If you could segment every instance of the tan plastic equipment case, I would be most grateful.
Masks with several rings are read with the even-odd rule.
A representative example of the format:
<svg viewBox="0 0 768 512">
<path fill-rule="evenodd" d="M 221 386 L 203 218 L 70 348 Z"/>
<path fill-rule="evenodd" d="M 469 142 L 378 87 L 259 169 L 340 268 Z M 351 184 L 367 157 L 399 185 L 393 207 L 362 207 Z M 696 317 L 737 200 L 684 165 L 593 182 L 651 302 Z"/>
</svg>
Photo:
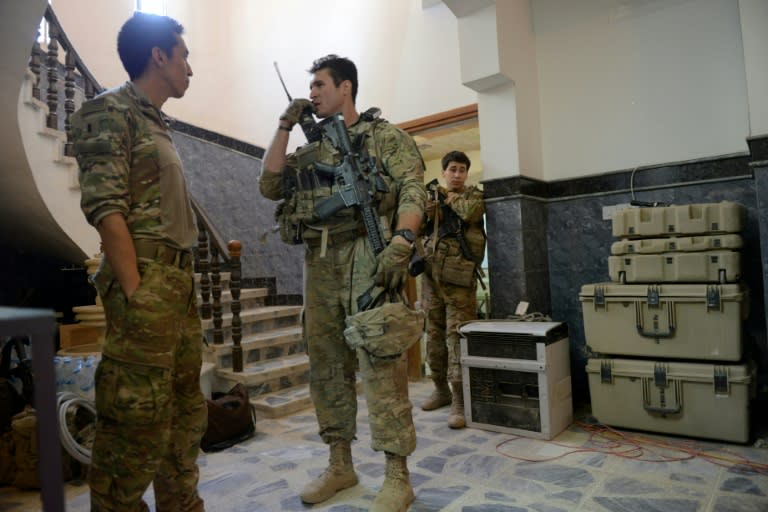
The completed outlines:
<svg viewBox="0 0 768 512">
<path fill-rule="evenodd" d="M 749 314 L 748 288 L 740 284 L 619 284 L 610 282 L 583 285 L 580 293 L 586 343 L 597 353 L 660 358 L 729 361 L 739 361 L 742 355 L 742 322 Z"/>
<path fill-rule="evenodd" d="M 666 236 L 723 233 L 734 233 L 742 231 L 746 214 L 746 210 L 742 205 L 731 202 L 694 204 L 660 207 L 638 208 L 629 208 L 616 212 L 612 219 L 612 232 L 614 237 L 633 238 Z"/>
<path fill-rule="evenodd" d="M 702 252 L 686 252 L 655 254 L 629 254 L 618 256 L 608 256 L 609 275 L 612 281 L 622 283 L 657 283 L 661 282 L 684 283 L 716 283 L 737 282 L 741 277 L 741 253 L 733 251 L 706 251 Z"/>
<path fill-rule="evenodd" d="M 743 241 L 741 236 L 737 234 L 723 234 L 721 235 L 709 235 L 689 237 L 648 238 L 642 239 L 624 239 L 614 242 L 611 246 L 611 255 L 638 254 L 654 254 L 670 252 L 689 252 L 715 250 L 737 250 L 743 248 Z"/>
<path fill-rule="evenodd" d="M 587 369 L 593 416 L 603 423 L 611 426 L 743 443 L 749 441 L 749 400 L 753 392 L 751 367 L 747 365 L 718 365 L 697 363 L 665 362 L 623 359 L 589 359 Z"/>
</svg>

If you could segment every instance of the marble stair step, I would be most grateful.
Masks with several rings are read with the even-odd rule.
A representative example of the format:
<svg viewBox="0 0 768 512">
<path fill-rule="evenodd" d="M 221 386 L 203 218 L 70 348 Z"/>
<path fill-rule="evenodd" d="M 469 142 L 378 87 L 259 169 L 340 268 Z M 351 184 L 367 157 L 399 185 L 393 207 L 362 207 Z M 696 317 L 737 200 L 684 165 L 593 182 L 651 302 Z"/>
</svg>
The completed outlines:
<svg viewBox="0 0 768 512">
<path fill-rule="evenodd" d="M 257 421 L 262 418 L 277 418 L 284 417 L 302 410 L 313 407 L 308 384 L 304 384 L 299 386 L 260 395 L 249 400 L 256 412 Z"/>
<path fill-rule="evenodd" d="M 293 414 L 297 412 L 305 409 L 314 407 L 312 402 L 308 383 L 302 385 L 273 392 L 260 395 L 249 400 L 254 407 L 258 418 L 278 418 Z M 359 372 L 356 376 L 356 390 L 358 394 L 363 393 L 363 387 Z"/>
<path fill-rule="evenodd" d="M 251 334 L 242 338 L 241 343 L 244 365 L 254 364 L 263 361 L 305 352 L 302 334 L 302 329 L 300 325 L 292 325 L 290 326 Z M 205 348 L 205 360 L 214 362 L 218 368 L 232 368 L 232 350 L 233 344 L 230 337 L 225 343 L 220 345 L 210 344 Z"/>
<path fill-rule="evenodd" d="M 218 380 L 226 382 L 226 386 L 230 387 L 237 383 L 241 383 L 248 389 L 249 397 L 254 398 L 266 394 L 307 384 L 309 380 L 309 360 L 306 353 L 302 353 L 268 360 L 245 366 L 242 372 L 235 372 L 230 368 L 218 368 L 214 371 Z"/>
<path fill-rule="evenodd" d="M 252 308 L 264 306 L 265 299 L 268 295 L 268 288 L 250 288 L 248 289 L 242 289 L 240 295 L 241 311 Z M 232 299 L 232 295 L 230 290 L 223 290 L 220 299 L 223 310 L 229 312 Z M 198 306 L 202 306 L 202 297 L 198 289 L 197 297 L 198 299 Z M 210 296 L 209 301 L 212 305 L 214 297 Z"/>
<path fill-rule="evenodd" d="M 240 318 L 242 323 L 243 337 L 250 333 L 261 332 L 291 325 L 296 325 L 300 323 L 300 317 L 302 306 L 264 306 L 241 311 Z M 232 314 L 229 312 L 222 314 L 222 327 L 229 331 L 231 327 Z M 202 319 L 202 327 L 204 331 L 213 328 L 213 319 Z M 224 339 L 231 339 L 231 333 L 224 332 Z"/>
</svg>

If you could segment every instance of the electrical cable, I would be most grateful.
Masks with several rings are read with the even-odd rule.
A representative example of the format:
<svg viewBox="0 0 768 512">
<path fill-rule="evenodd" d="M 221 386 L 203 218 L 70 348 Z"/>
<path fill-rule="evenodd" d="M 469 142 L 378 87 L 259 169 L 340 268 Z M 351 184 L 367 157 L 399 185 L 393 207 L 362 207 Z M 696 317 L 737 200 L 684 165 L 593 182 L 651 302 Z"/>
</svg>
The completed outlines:
<svg viewBox="0 0 768 512">
<path fill-rule="evenodd" d="M 599 453 L 648 462 L 677 462 L 699 458 L 716 465 L 726 468 L 736 466 L 743 467 L 761 474 L 768 475 L 768 464 L 754 461 L 723 448 L 701 448 L 693 441 L 674 442 L 621 432 L 601 424 L 588 424 L 575 421 L 574 425 L 591 434 L 584 446 L 576 446 L 553 441 L 544 441 L 524 436 L 514 436 L 496 445 L 497 452 L 506 457 L 525 462 L 547 462 L 577 453 Z M 533 459 L 512 455 L 501 450 L 504 446 L 521 439 L 542 442 L 570 449 L 566 452 L 552 457 Z M 672 454 L 661 452 L 672 452 Z"/>
<path fill-rule="evenodd" d="M 515 321 L 536 322 L 550 322 L 552 321 L 551 317 L 539 312 L 532 312 L 527 314 L 519 315 L 509 315 L 505 318 Z"/>
<path fill-rule="evenodd" d="M 90 464 L 91 460 L 91 450 L 82 445 L 78 444 L 70 432 L 66 421 L 67 412 L 70 407 L 82 407 L 89 411 L 93 414 L 95 422 L 96 412 L 94 403 L 74 393 L 68 392 L 59 392 L 57 395 L 57 403 L 56 407 L 58 412 L 59 426 L 59 436 L 62 444 L 67 452 L 78 461 L 84 464 Z"/>
</svg>

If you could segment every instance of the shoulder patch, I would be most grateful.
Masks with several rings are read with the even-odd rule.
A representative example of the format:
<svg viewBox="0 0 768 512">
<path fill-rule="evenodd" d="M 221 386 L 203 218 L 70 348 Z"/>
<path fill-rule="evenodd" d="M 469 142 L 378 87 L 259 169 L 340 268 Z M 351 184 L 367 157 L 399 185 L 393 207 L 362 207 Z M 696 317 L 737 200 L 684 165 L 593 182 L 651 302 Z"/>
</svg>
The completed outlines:
<svg viewBox="0 0 768 512">
<path fill-rule="evenodd" d="M 82 114 L 86 114 L 95 112 L 104 111 L 107 107 L 106 98 L 101 97 L 93 99 L 82 104 L 81 109 Z"/>
</svg>

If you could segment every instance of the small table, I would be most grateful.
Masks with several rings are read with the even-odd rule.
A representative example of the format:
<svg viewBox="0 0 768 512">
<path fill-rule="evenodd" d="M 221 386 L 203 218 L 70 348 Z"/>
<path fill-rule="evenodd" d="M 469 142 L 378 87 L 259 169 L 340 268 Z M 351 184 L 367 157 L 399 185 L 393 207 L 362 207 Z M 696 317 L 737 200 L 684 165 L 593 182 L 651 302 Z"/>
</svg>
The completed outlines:
<svg viewBox="0 0 768 512">
<path fill-rule="evenodd" d="M 56 407 L 55 373 L 53 364 L 56 324 L 53 310 L 0 307 L 0 338 L 15 336 L 27 336 L 31 340 L 32 354 L 32 369 L 34 377 L 34 396 L 37 419 L 39 462 L 39 476 L 42 488 L 40 493 L 45 512 L 65 512 L 64 502 L 61 447 Z"/>
</svg>

